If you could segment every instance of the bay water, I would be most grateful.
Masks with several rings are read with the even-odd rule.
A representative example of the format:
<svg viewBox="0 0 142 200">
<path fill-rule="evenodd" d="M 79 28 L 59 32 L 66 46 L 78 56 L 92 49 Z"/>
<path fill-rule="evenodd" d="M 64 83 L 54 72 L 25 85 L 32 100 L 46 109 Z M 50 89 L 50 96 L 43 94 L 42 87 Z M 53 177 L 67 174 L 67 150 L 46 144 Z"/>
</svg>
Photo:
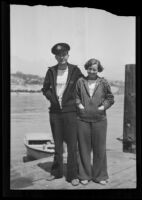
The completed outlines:
<svg viewBox="0 0 142 200">
<path fill-rule="evenodd" d="M 16 93 L 12 92 L 11 95 L 11 113 L 10 142 L 10 152 L 11 166 L 14 166 L 23 162 L 23 157 L 26 156 L 26 149 L 24 145 L 24 136 L 29 133 L 34 133 L 38 134 L 40 133 L 44 133 L 48 134 L 49 138 L 52 138 L 52 135 L 50 127 L 49 118 L 49 112 L 48 107 L 49 109 L 50 104 L 42 94 L 43 93 Z M 124 95 L 115 95 L 115 102 L 113 106 L 109 109 L 107 111 L 108 126 L 107 135 L 107 150 L 120 151 L 122 152 L 122 143 L 115 138 L 122 137 L 123 133 L 123 125 L 124 99 Z"/>
</svg>

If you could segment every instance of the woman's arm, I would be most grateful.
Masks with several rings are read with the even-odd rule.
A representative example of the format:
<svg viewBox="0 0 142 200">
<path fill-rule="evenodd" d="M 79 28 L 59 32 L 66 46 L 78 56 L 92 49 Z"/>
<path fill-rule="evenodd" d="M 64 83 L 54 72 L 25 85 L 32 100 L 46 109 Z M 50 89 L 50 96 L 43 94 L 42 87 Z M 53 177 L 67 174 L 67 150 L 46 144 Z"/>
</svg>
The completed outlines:
<svg viewBox="0 0 142 200">
<path fill-rule="evenodd" d="M 102 103 L 104 107 L 105 110 L 112 106 L 114 103 L 114 96 L 111 91 L 111 88 L 107 80 L 105 79 L 103 79 L 103 83 L 105 95 L 105 99 L 103 103 Z"/>
</svg>

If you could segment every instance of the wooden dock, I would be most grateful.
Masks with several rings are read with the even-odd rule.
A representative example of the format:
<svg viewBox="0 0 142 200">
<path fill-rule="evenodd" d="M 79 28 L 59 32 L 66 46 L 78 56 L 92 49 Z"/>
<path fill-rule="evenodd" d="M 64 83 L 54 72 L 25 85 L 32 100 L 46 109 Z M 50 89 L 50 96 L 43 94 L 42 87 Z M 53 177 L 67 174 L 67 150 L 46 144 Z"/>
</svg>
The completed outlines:
<svg viewBox="0 0 142 200">
<path fill-rule="evenodd" d="M 12 190 L 53 190 L 82 189 L 119 189 L 136 188 L 136 155 L 137 154 L 112 151 L 107 151 L 108 170 L 109 176 L 109 184 L 108 182 L 106 186 L 102 185 L 90 181 L 88 185 L 84 186 L 85 185 L 80 184 L 77 186 L 72 186 L 70 183 L 66 182 L 65 177 L 51 181 L 47 181 L 46 178 L 49 175 L 51 167 L 53 161 L 53 157 L 46 158 L 29 162 L 23 163 L 11 169 L 11 173 L 10 188 Z M 66 155 L 64 155 L 64 174 L 66 174 Z"/>
</svg>

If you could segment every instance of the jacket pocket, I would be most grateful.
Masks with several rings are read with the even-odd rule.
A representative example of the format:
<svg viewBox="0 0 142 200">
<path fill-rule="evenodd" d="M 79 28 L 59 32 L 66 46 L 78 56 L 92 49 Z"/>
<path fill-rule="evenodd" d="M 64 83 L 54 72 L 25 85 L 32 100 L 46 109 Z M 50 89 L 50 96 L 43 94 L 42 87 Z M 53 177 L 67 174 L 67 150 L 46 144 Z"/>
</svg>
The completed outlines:
<svg viewBox="0 0 142 200">
<path fill-rule="evenodd" d="M 85 111 L 86 115 L 87 116 L 89 116 L 87 117 L 94 119 L 92 118 L 96 119 L 94 118 L 99 118 L 103 116 L 104 114 L 104 110 L 99 110 L 97 106 L 96 105 L 92 106 L 90 106 L 90 105 L 86 107 L 86 113 Z"/>
<path fill-rule="evenodd" d="M 98 107 L 96 113 L 99 115 L 104 115 L 105 111 L 106 110 L 99 110 Z"/>
<path fill-rule="evenodd" d="M 80 109 L 79 107 L 79 111 L 82 113 L 86 112 L 85 111 L 85 108 Z"/>
<path fill-rule="evenodd" d="M 77 112 L 80 116 L 85 115 L 86 111 L 85 108 L 83 109 L 78 108 L 77 111 Z"/>
</svg>

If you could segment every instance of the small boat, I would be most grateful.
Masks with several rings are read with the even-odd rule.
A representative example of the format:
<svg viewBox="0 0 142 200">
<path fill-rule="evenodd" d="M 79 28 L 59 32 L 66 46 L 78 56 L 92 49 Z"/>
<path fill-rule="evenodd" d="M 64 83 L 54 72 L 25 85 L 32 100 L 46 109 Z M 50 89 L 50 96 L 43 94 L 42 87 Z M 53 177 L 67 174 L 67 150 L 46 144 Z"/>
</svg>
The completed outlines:
<svg viewBox="0 0 142 200">
<path fill-rule="evenodd" d="M 48 157 L 54 155 L 55 151 L 55 146 L 53 140 L 48 137 L 48 134 L 42 133 L 30 133 L 26 135 L 25 134 L 24 140 L 24 144 L 26 148 L 27 152 L 27 157 L 33 159 L 39 159 Z"/>
</svg>

